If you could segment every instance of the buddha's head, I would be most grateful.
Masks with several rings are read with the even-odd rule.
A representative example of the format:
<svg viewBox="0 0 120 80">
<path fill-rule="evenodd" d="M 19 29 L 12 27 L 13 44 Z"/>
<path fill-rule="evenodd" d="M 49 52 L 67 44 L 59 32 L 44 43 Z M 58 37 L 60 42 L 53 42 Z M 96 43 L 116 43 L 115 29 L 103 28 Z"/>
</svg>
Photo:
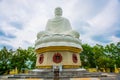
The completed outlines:
<svg viewBox="0 0 120 80">
<path fill-rule="evenodd" d="M 55 11 L 55 16 L 62 16 L 62 8 L 58 7 L 56 7 L 54 13 Z"/>
</svg>

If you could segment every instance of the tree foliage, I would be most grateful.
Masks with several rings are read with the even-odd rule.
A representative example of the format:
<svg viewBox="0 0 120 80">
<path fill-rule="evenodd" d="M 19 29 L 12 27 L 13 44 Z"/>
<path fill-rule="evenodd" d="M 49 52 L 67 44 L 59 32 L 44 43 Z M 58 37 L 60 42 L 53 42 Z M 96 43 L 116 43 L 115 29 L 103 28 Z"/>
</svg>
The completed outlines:
<svg viewBox="0 0 120 80">
<path fill-rule="evenodd" d="M 29 49 L 25 49 L 19 48 L 15 51 L 14 52 L 11 48 L 9 51 L 6 47 L 2 47 L 4 48 L 0 50 L 0 74 L 5 74 L 3 73 L 8 72 L 13 69 L 17 68 L 19 72 L 26 69 L 31 69 L 35 68 L 36 56 L 35 51 L 34 53 L 34 48 L 30 47 L 27 48 Z"/>
<path fill-rule="evenodd" d="M 106 68 L 104 69 L 108 68 L 113 69 L 115 66 L 120 68 L 120 42 L 116 43 L 117 44 L 112 43 L 110 44 L 105 46 L 97 44 L 95 46 L 91 46 L 87 44 L 82 44 L 83 51 L 82 52 L 81 54 L 80 52 L 81 64 L 82 62 L 82 67 L 87 68 L 95 68 L 95 67 L 99 69 L 102 68 Z M 10 70 L 17 68 L 19 72 L 22 70 L 29 69 L 33 69 L 35 68 L 36 60 L 36 55 L 34 51 L 34 48 L 32 47 L 28 47 L 28 49 L 26 49 L 18 48 L 18 49 L 14 51 L 11 49 L 9 50 L 5 47 L 3 47 L 0 51 L 0 74 L 3 74 L 7 72 L 9 73 Z"/>
<path fill-rule="evenodd" d="M 119 42 L 116 44 L 112 43 L 108 45 L 104 46 L 97 44 L 95 46 L 91 46 L 87 44 L 82 44 L 83 51 L 82 52 L 80 55 L 81 60 L 82 64 L 82 67 L 89 68 L 95 68 L 95 67 L 99 69 L 102 68 L 106 68 L 104 69 L 108 68 L 113 69 L 116 65 L 116 67 L 120 67 L 120 42 Z"/>
</svg>

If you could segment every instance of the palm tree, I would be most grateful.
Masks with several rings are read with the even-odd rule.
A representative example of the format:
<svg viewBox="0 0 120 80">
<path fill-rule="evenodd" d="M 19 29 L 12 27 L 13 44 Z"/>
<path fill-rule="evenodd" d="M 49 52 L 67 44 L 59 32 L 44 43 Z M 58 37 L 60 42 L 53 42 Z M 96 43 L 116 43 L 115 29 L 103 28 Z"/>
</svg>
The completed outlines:
<svg viewBox="0 0 120 80">
<path fill-rule="evenodd" d="M 1 49 L 0 54 L 0 74 L 5 74 L 3 73 L 8 72 L 9 73 L 11 67 L 10 66 L 10 60 L 11 54 L 7 49 L 6 47 L 3 47 L 3 49 Z"/>
</svg>

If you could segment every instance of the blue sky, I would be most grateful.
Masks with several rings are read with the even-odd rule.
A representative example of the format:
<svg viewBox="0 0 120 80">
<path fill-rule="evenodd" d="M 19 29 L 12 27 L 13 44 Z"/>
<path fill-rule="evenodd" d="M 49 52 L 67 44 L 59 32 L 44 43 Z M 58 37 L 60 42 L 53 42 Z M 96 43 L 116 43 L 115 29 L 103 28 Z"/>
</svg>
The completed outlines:
<svg viewBox="0 0 120 80">
<path fill-rule="evenodd" d="M 7 48 L 17 49 L 19 47 L 26 48 L 29 46 L 34 46 L 34 45 L 36 38 L 36 34 L 40 31 L 46 30 L 45 29 L 46 23 L 49 18 L 53 18 L 54 16 L 54 8 L 59 6 L 60 7 L 63 9 L 63 17 L 65 17 L 70 20 L 72 27 L 72 28 L 80 33 L 80 38 L 82 41 L 82 43 L 87 43 L 91 45 L 99 44 L 104 45 L 111 43 L 118 43 L 116 42 L 120 41 L 120 0 L 68 0 L 70 1 L 66 0 L 0 0 L 0 50 L 3 46 L 7 46 Z"/>
</svg>

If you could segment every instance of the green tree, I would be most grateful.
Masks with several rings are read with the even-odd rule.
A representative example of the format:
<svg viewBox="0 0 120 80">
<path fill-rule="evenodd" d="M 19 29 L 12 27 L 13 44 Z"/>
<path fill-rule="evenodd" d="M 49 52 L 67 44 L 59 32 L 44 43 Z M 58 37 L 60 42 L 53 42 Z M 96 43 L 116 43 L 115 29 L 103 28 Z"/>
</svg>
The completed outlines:
<svg viewBox="0 0 120 80">
<path fill-rule="evenodd" d="M 27 57 L 26 51 L 21 48 L 18 48 L 13 54 L 11 60 L 11 65 L 14 70 L 17 66 L 18 71 L 20 72 L 22 69 L 23 68 L 27 67 L 25 65 L 25 61 Z"/>
<path fill-rule="evenodd" d="M 19 72 L 23 71 L 23 73 L 25 69 L 31 69 L 35 68 L 35 64 L 36 56 L 34 50 L 34 48 L 30 47 L 28 47 L 27 51 L 26 49 L 18 48 L 13 54 L 11 60 L 11 65 L 12 69 L 13 69 L 17 68 Z"/>
<path fill-rule="evenodd" d="M 3 73 L 8 72 L 9 73 L 11 67 L 10 66 L 10 60 L 11 54 L 7 49 L 6 47 L 3 47 L 3 49 L 1 49 L 0 54 L 0 74 L 5 74 Z"/>
<path fill-rule="evenodd" d="M 32 47 L 28 47 L 27 51 L 28 57 L 26 63 L 26 64 L 28 67 L 28 69 L 34 69 L 35 68 L 36 60 L 36 54 L 34 50 L 36 50 Z"/>
<path fill-rule="evenodd" d="M 101 57 L 105 56 L 104 55 L 104 47 L 101 45 L 96 44 L 93 48 L 92 51 L 94 55 L 94 57 L 96 68 L 100 69 L 99 68 L 101 67 L 100 64 Z"/>
<path fill-rule="evenodd" d="M 92 51 L 92 47 L 90 45 L 86 44 L 82 44 L 83 51 L 82 52 L 81 54 L 80 52 L 80 56 L 82 64 L 83 67 L 88 68 L 95 67 L 95 62 L 94 55 Z"/>
<path fill-rule="evenodd" d="M 119 69 L 120 67 L 120 42 L 118 42 L 116 46 L 117 48 L 116 55 L 117 53 L 116 58 L 116 64 Z"/>
<path fill-rule="evenodd" d="M 113 43 L 110 44 L 105 46 L 105 53 L 110 59 L 111 63 L 109 64 L 109 68 L 110 68 L 112 72 L 114 68 L 114 65 L 115 67 L 117 60 L 118 56 L 117 52 L 118 54 L 117 50 L 117 46 Z"/>
</svg>

